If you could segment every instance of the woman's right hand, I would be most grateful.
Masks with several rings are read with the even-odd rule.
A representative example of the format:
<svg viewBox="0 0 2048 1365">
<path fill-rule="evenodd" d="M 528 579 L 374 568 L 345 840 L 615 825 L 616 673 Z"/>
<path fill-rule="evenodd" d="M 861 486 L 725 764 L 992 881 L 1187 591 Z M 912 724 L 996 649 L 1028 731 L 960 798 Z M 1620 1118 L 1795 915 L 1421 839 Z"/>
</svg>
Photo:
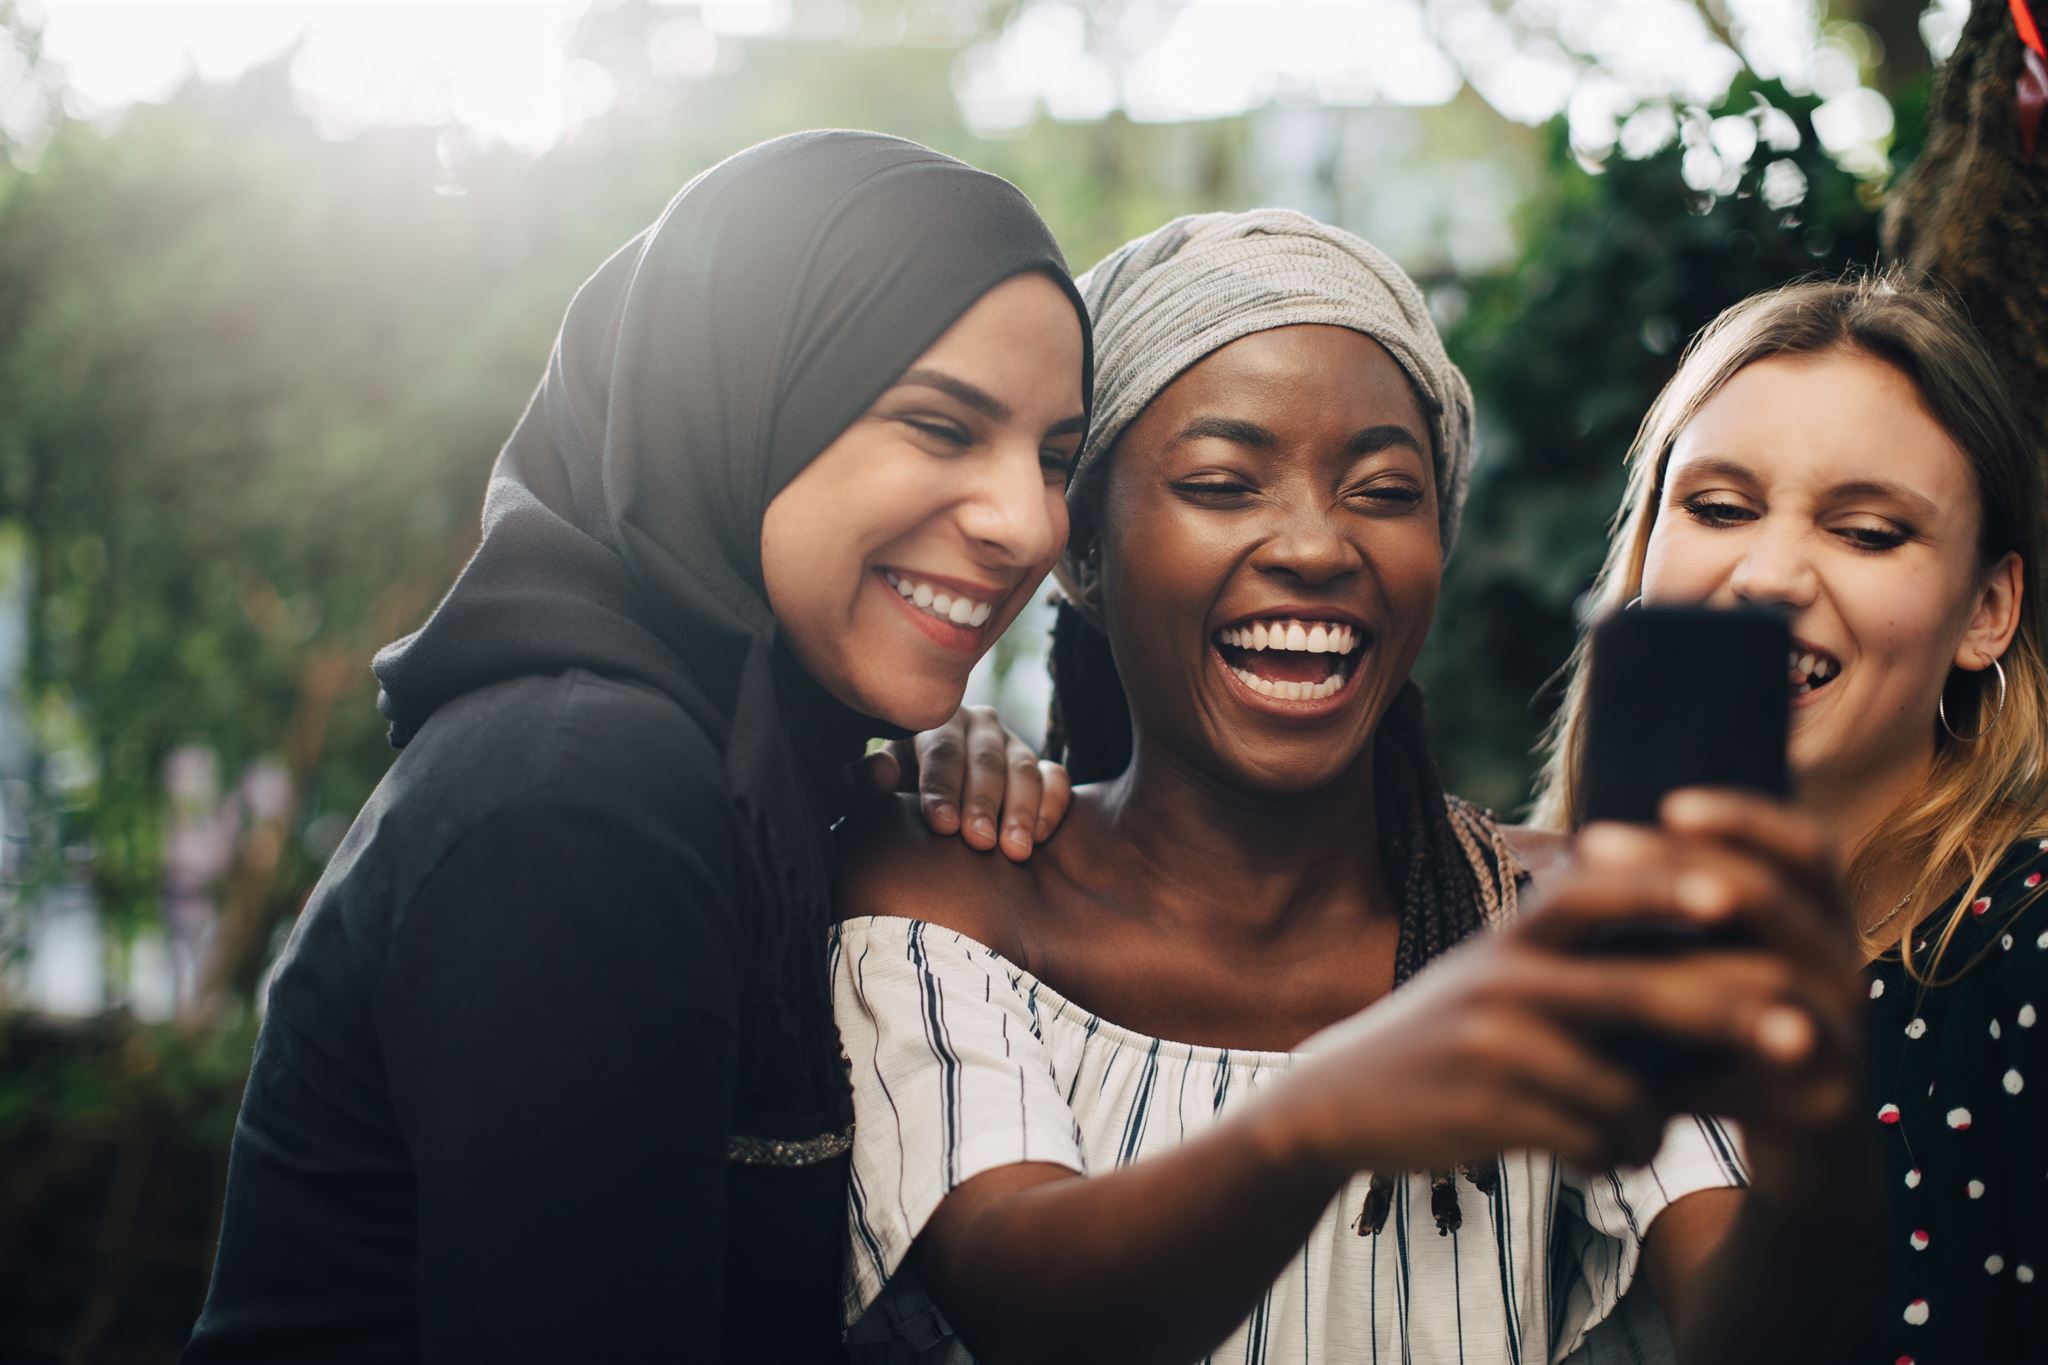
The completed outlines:
<svg viewBox="0 0 2048 1365">
<path fill-rule="evenodd" d="M 1831 1095 L 1854 1090 L 1849 1057 L 1826 1041 L 1840 1031 L 1844 1004 L 1836 971 L 1814 962 L 1827 941 L 1826 877 L 1801 864 L 1715 835 L 1612 828 L 1587 831 L 1524 918 L 1498 933 L 1452 950 L 1387 998 L 1313 1038 L 1273 1115 L 1275 1140 L 1297 1158 L 1338 1179 L 1356 1170 L 1437 1168 L 1514 1148 L 1547 1148 L 1594 1169 L 1649 1160 L 1672 1113 L 1703 1107 L 1700 1085 L 1618 1058 L 1616 1040 L 1647 1037 L 1718 1056 L 1716 1092 L 1778 1096 L 1828 1080 Z M 1601 932 L 1646 918 L 1693 924 L 1706 932 L 1741 929 L 1745 945 L 1648 956 L 1597 952 Z"/>
</svg>

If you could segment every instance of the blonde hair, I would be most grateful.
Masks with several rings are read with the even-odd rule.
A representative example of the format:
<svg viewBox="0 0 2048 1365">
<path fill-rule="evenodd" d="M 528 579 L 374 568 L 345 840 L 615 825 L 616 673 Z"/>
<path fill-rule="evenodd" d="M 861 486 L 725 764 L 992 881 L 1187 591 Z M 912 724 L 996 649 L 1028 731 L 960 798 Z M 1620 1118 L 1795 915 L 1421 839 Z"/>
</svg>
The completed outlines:
<svg viewBox="0 0 2048 1365">
<path fill-rule="evenodd" d="M 1866 951 L 1898 949 L 1909 972 L 1928 983 L 1981 888 L 2015 842 L 2048 834 L 2048 607 L 2042 588 L 2042 478 L 2039 459 L 1982 343 L 1955 301 L 1933 285 L 1889 271 L 1831 282 L 1800 282 L 1755 295 L 1725 311 L 1689 343 L 1677 372 L 1652 404 L 1627 455 L 1627 488 L 1611 529 L 1609 552 L 1588 596 L 1590 621 L 1637 597 L 1672 445 L 1697 412 L 1742 368 L 1765 357 L 1851 351 L 1887 363 L 1911 380 L 1930 412 L 1966 455 L 1982 498 L 1980 558 L 1987 569 L 2012 551 L 2023 561 L 2020 627 L 2001 659 L 2009 693 L 1994 725 L 1995 687 L 1988 669 L 1966 687 L 1950 679 L 1948 716 L 1958 732 L 1983 738 L 1960 744 L 1937 730 L 1936 760 L 1920 793 L 1895 811 L 1850 856 L 1847 881 L 1852 895 L 1868 883 L 1880 849 L 1909 849 L 1920 863 L 1911 903 L 1925 907 L 1960 883 L 1967 889 L 1930 931 L 1908 917 L 1891 937 L 1867 938 Z M 1547 730 L 1532 824 L 1569 830 L 1579 822 L 1583 736 L 1588 702 L 1586 635 L 1583 630 L 1568 665 L 1564 702 Z M 1915 962 L 1916 942 L 1933 946 L 1923 965 Z"/>
</svg>

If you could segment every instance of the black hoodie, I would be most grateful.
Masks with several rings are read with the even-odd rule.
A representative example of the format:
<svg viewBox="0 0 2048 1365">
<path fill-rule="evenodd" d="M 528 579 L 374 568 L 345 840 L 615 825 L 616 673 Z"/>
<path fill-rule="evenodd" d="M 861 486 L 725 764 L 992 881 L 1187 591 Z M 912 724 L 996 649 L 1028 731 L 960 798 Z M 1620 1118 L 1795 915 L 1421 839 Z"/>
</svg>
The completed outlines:
<svg viewBox="0 0 2048 1365">
<path fill-rule="evenodd" d="M 236 1134 L 215 1277 L 185 1361 L 798 1361 L 835 1359 L 849 1112 L 823 962 L 831 868 L 827 829 L 845 802 L 844 768 L 882 723 L 850 712 L 798 669 L 778 641 L 758 562 L 762 515 L 771 500 L 990 287 L 1023 271 L 1045 271 L 1073 293 L 1056 245 L 1024 197 L 1005 182 L 914 144 L 873 134 L 823 131 L 773 140 L 705 171 L 583 287 L 571 305 L 540 388 L 493 470 L 480 549 L 424 628 L 380 653 L 376 667 L 399 756 L 321 878 L 276 973 Z"/>
</svg>

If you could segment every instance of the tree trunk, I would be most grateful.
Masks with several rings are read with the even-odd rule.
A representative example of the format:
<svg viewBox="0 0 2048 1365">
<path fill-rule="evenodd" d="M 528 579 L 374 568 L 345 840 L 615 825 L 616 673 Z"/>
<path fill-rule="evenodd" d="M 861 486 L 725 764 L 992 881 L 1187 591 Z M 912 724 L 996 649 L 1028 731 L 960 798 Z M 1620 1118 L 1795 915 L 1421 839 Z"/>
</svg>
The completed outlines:
<svg viewBox="0 0 2048 1365">
<path fill-rule="evenodd" d="M 375 600 L 357 634 L 346 642 L 311 647 L 304 656 L 293 712 L 282 742 L 281 756 L 288 782 L 286 799 L 270 817 L 252 822 L 243 835 L 225 879 L 222 906 L 191 1007 L 180 1022 L 195 1036 L 213 1029 L 229 1000 L 246 987 L 270 936 L 276 879 L 287 840 L 295 829 L 311 779 L 325 751 L 327 728 L 335 705 L 357 689 L 370 651 L 419 617 L 475 542 L 467 535 L 433 547 Z"/>
<path fill-rule="evenodd" d="M 1884 244 L 1888 253 L 1955 289 L 1983 335 L 2032 434 L 2048 431 L 2048 126 L 2030 158 L 2024 146 L 2016 95 L 2025 55 L 2006 0 L 1976 0 L 1956 48 L 1939 77 L 1930 105 L 1927 146 L 1884 213 Z M 2036 0 L 2037 14 L 2048 9 Z"/>
</svg>

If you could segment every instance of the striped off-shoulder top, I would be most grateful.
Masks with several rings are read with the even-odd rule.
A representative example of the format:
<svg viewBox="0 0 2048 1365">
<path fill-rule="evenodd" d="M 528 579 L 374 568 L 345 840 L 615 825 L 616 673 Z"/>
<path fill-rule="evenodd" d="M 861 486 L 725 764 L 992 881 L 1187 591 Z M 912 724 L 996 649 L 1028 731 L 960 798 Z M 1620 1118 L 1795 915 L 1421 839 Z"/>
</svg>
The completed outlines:
<svg viewBox="0 0 2048 1365">
<path fill-rule="evenodd" d="M 860 916 L 834 929 L 831 960 L 838 1025 L 850 1065 L 856 1121 L 849 1199 L 850 1242 L 844 1312 L 856 1360 L 894 1365 L 961 1365 L 972 1360 L 904 1263 L 909 1248 L 944 1195 L 973 1176 L 1011 1163 L 1046 1162 L 1096 1174 L 1169 1150 L 1231 1113 L 1288 1070 L 1293 1055 L 1192 1045 L 1141 1035 L 1086 1011 L 985 945 L 921 920 Z M 1208 1359 L 1216 1365 L 1262 1365 L 1267 1362 L 1448 1362 L 1534 1365 L 1566 1358 L 1626 1362 L 1662 1359 L 1669 1347 L 1648 1294 L 1624 1295 L 1637 1272 L 1643 1235 L 1661 1211 L 1686 1193 L 1744 1184 L 1742 1161 L 1725 1125 L 1688 1116 L 1673 1123 L 1655 1160 L 1644 1168 L 1583 1172 L 1547 1152 L 1508 1153 L 1492 1196 L 1460 1181 L 1462 1229 L 1440 1236 L 1431 1216 L 1426 1174 L 1397 1183 L 1392 1212 L 1379 1235 L 1362 1236 L 1351 1226 L 1370 1181 L 1362 1172 L 1340 1193 L 1251 1315 Z"/>
</svg>

